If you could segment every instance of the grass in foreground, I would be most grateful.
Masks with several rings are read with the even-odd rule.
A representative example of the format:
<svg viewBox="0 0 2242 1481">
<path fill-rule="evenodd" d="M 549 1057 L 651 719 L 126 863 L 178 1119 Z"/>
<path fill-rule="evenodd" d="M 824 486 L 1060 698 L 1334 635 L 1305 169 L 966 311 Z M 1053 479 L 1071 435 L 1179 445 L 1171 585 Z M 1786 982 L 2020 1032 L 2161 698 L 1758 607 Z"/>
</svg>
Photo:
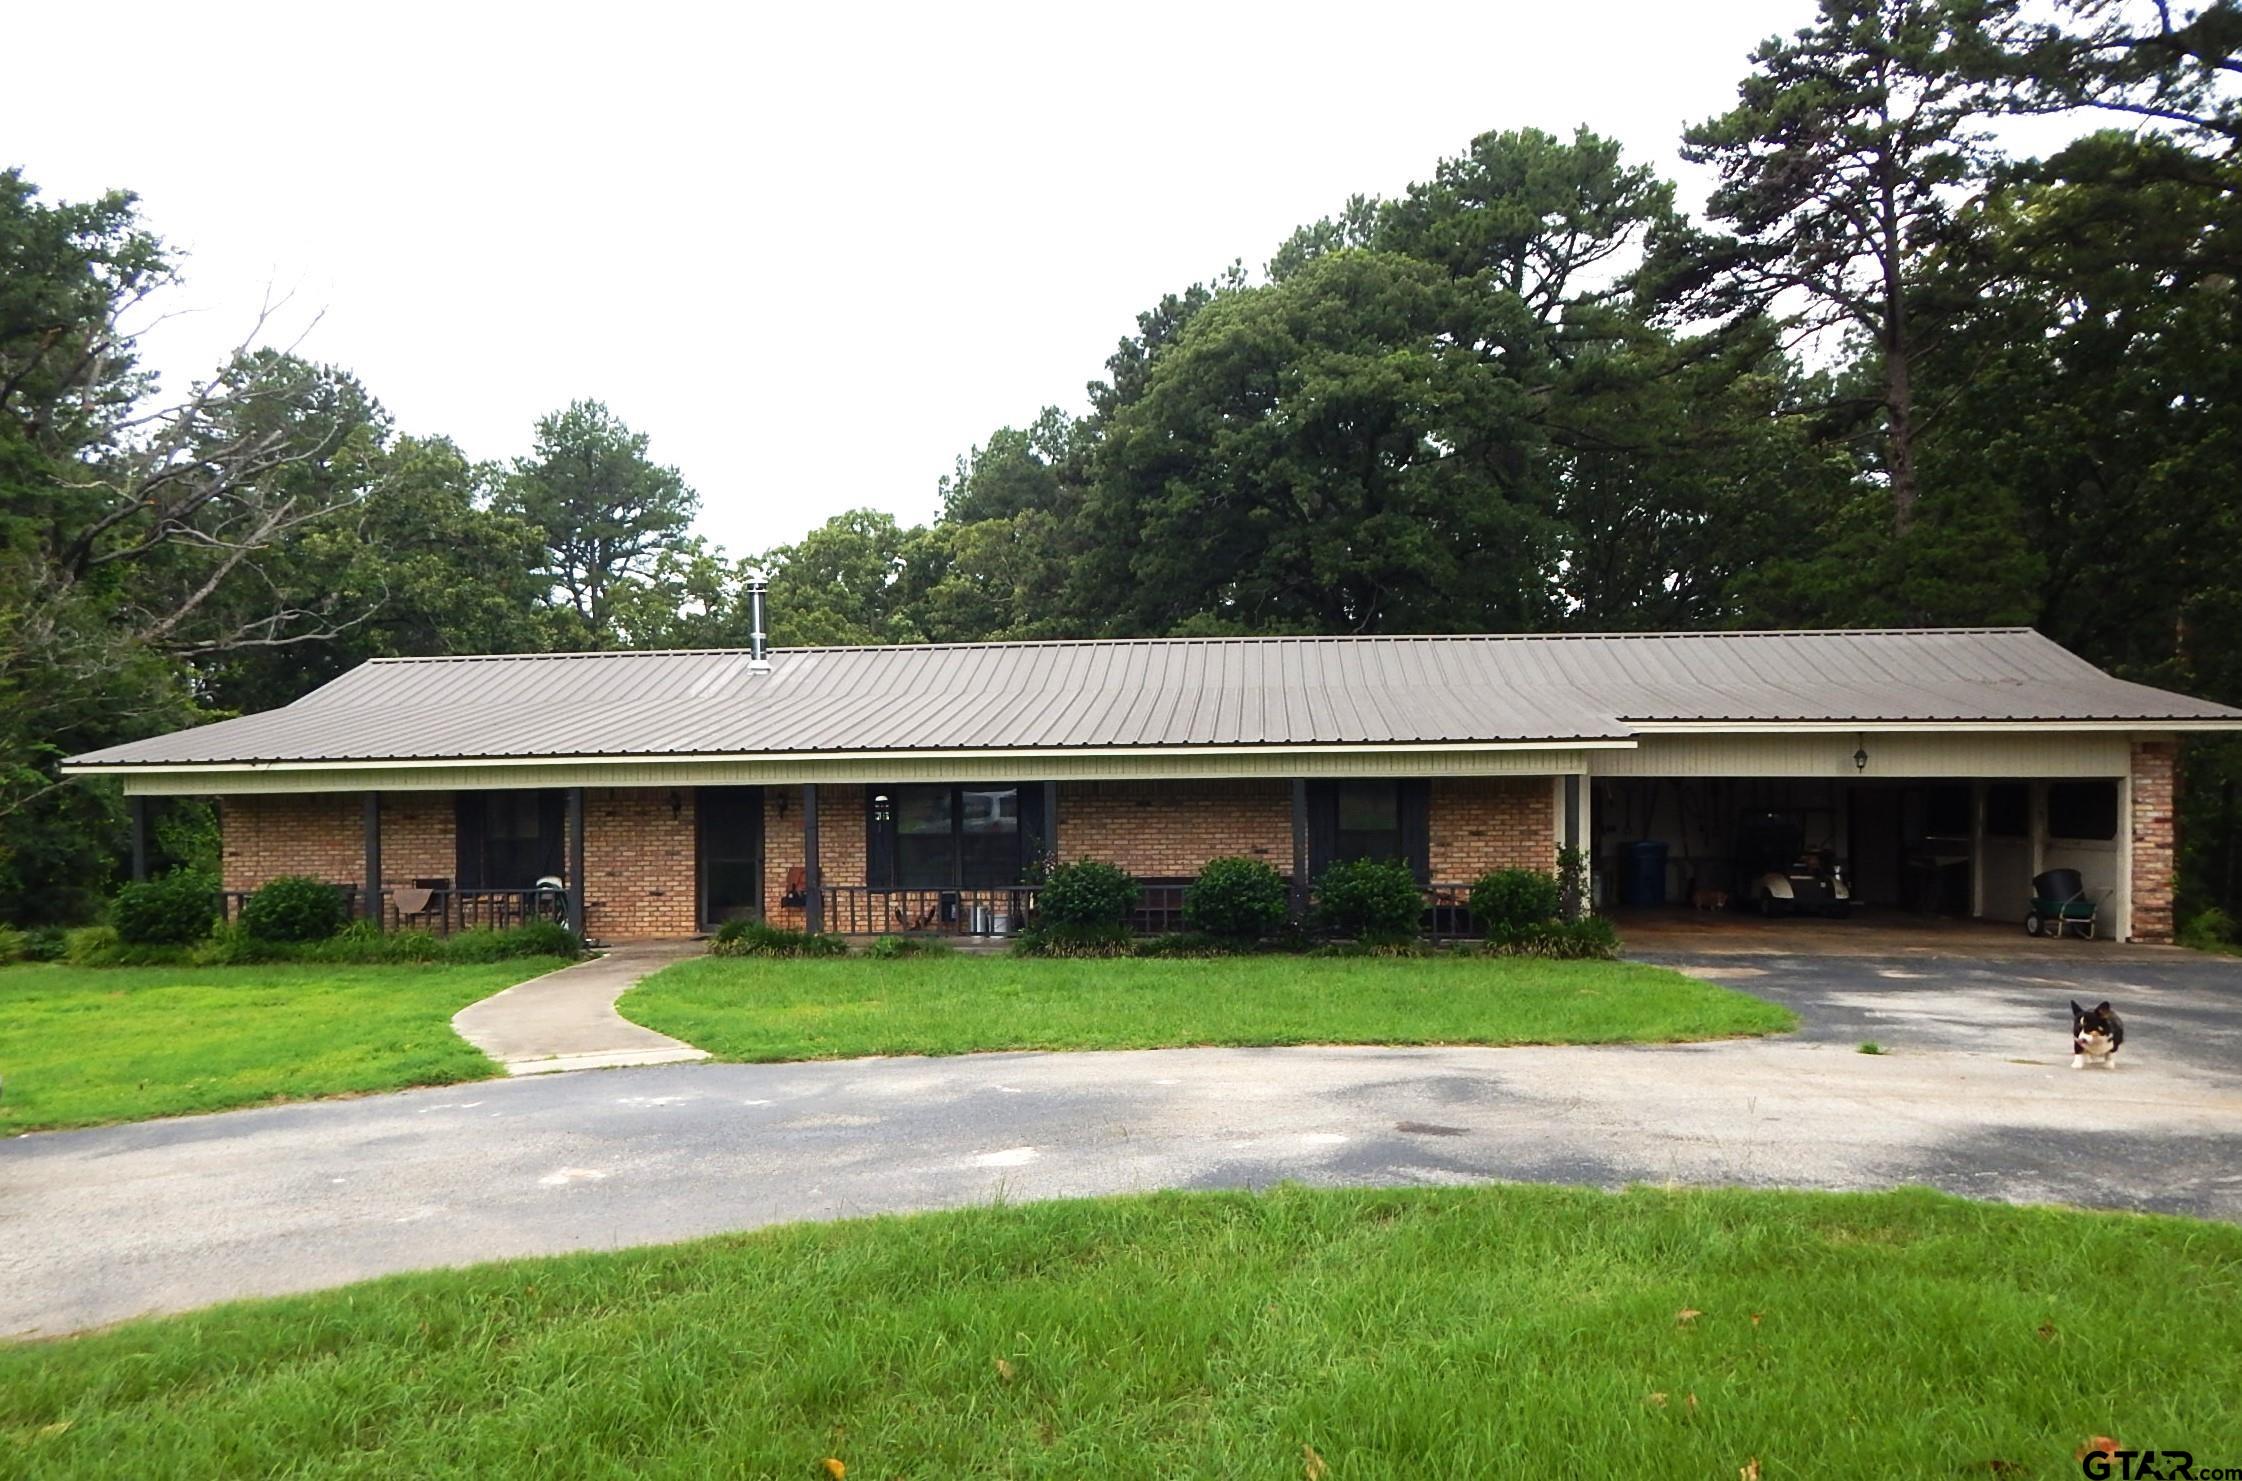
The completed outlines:
<svg viewBox="0 0 2242 1481">
<path fill-rule="evenodd" d="M 1917 1191 L 1871 1196 L 1500 1188 L 1164 1195 L 793 1227 L 678 1246 L 431 1273 L 0 1351 L 0 1453 L 27 1476 L 240 1474 L 820 1476 L 827 1456 L 858 1476 L 1234 1476 L 1329 1477 L 1734 1475 L 1756 1456 L 1763 1476 L 2077 1476 L 2073 1452 L 2091 1436 L 2193 1451 L 2202 1465 L 2242 1454 L 2242 1230 L 2176 1220 L 1980 1205 Z"/>
<path fill-rule="evenodd" d="M 624 996 L 623 1016 L 729 1059 L 753 1061 L 1009 1050 L 1121 1049 L 1200 1045 L 1391 1044 L 1568 1044 L 1691 1040 L 1788 1031 L 1797 1019 L 1781 1006 L 1661 968 L 1626 963 L 1480 959 L 1238 957 L 1203 960 L 1056 960 L 951 956 L 894 961 L 703 958 L 672 965 Z"/>
<path fill-rule="evenodd" d="M 483 996 L 563 964 L 556 960 L 526 959 L 474 966 L 249 966 L 226 968 L 77 968 L 44 964 L 0 968 L 0 1134 L 217 1110 L 270 1101 L 473 1080 L 497 1073 L 497 1066 L 451 1031 L 451 1014 Z"/>
</svg>

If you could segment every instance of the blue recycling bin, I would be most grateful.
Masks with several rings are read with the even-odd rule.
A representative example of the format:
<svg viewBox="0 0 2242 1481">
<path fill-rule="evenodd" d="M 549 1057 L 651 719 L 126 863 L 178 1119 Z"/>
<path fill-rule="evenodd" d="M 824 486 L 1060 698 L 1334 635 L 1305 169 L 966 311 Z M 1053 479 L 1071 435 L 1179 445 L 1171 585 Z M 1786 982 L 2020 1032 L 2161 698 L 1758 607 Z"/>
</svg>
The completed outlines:
<svg viewBox="0 0 2242 1481">
<path fill-rule="evenodd" d="M 1621 903 L 1631 906 L 1658 906 L 1666 904 L 1666 873 L 1669 848 L 1664 841 L 1646 840 L 1624 844 L 1622 850 L 1620 893 Z"/>
</svg>

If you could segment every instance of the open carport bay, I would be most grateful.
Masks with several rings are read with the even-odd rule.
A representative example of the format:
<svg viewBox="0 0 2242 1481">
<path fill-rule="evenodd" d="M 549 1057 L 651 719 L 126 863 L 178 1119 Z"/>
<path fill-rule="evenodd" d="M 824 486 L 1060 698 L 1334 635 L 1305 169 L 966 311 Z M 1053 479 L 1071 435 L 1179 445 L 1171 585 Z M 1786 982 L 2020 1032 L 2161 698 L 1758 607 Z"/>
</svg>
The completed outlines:
<svg viewBox="0 0 2242 1481">
<path fill-rule="evenodd" d="M 2130 932 L 2130 821 L 2123 755 L 2049 746 L 2036 758 L 2058 774 L 1938 775 L 1936 748 L 1918 745 L 1903 759 L 1849 736 L 1827 738 L 1814 775 L 1657 775 L 1597 777 L 1591 785 L 1592 859 L 1598 905 L 1624 913 L 1675 908 L 1821 916 L 1863 912 L 1882 919 L 1982 919 L 2022 926 L 2036 874 L 2074 868 L 2101 907 L 2099 933 L 2124 939 Z M 1895 761 L 1924 764 L 1925 774 L 1899 774 Z M 2076 774 L 2107 765 L 2106 775 Z M 1770 875 L 1787 881 L 1768 890 Z"/>
</svg>

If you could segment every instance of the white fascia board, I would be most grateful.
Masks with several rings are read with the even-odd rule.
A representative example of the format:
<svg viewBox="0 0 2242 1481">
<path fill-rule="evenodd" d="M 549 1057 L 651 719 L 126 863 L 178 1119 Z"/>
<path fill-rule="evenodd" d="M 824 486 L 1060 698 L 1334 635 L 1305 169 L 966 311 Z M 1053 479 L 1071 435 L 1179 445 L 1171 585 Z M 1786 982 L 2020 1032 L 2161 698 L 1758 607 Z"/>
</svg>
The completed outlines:
<svg viewBox="0 0 2242 1481">
<path fill-rule="evenodd" d="M 2132 733 L 2147 738 L 2178 732 L 2242 731 L 2242 718 L 2226 719 L 1974 721 L 1818 721 L 1692 722 L 1626 721 L 1639 735 L 1688 734 L 1857 734 L 1956 733 L 2060 734 L 2065 733 Z"/>
</svg>

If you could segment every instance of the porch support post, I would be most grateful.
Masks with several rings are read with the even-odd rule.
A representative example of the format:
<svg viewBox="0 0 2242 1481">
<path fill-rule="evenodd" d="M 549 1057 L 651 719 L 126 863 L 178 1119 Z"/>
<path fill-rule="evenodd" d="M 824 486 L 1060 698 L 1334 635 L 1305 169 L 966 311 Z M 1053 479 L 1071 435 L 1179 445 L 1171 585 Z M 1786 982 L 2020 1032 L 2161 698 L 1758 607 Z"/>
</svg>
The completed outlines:
<svg viewBox="0 0 2242 1481">
<path fill-rule="evenodd" d="M 136 795 L 128 799 L 131 871 L 131 880 L 138 882 L 147 879 L 148 853 L 147 805 L 144 797 Z"/>
<path fill-rule="evenodd" d="M 1310 882 L 1308 876 L 1310 867 L 1307 780 L 1295 777 L 1290 784 L 1290 801 L 1292 852 L 1291 907 L 1295 919 L 1304 919 L 1308 913 Z"/>
<path fill-rule="evenodd" d="M 1588 913 L 1589 906 L 1585 859 L 1579 854 L 1583 844 L 1583 779 L 1578 773 L 1567 773 L 1563 780 L 1562 846 L 1575 866 L 1562 870 L 1560 898 L 1567 920 L 1578 919 Z"/>
<path fill-rule="evenodd" d="M 822 933 L 823 928 L 823 913 L 818 800 L 817 784 L 805 783 L 802 787 L 804 853 L 804 914 L 805 930 L 810 934 Z"/>
<path fill-rule="evenodd" d="M 373 922 L 377 931 L 383 927 L 380 793 L 370 789 L 363 797 L 364 890 L 360 914 Z"/>
<path fill-rule="evenodd" d="M 1042 851 L 1048 863 L 1054 866 L 1062 860 L 1059 851 L 1059 783 L 1054 780 L 1043 782 L 1043 837 L 1041 841 Z"/>
<path fill-rule="evenodd" d="M 567 899 L 570 930 L 581 939 L 586 932 L 588 883 L 586 869 L 585 830 L 585 800 L 583 787 L 572 787 L 566 793 L 567 837 Z"/>
</svg>

